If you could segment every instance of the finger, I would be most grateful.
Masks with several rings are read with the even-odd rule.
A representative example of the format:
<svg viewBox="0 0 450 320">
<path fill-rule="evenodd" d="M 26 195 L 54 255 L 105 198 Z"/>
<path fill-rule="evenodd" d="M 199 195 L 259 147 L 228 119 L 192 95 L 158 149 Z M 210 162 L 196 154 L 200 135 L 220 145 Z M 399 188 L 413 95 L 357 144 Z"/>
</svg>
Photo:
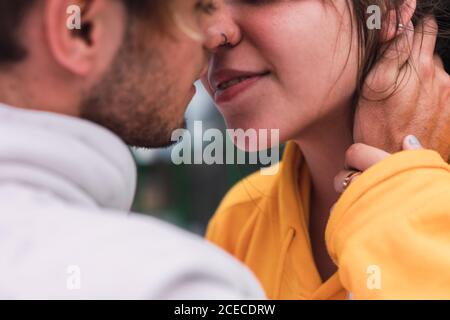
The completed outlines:
<svg viewBox="0 0 450 320">
<path fill-rule="evenodd" d="M 413 59 L 417 62 L 426 60 L 427 61 L 432 61 L 434 54 L 436 45 L 438 30 L 438 26 L 435 18 L 431 16 L 427 16 L 421 21 L 420 21 L 416 27 L 416 30 L 414 34 L 412 54 Z"/>
<path fill-rule="evenodd" d="M 413 48 L 414 30 L 414 26 L 411 21 L 405 26 L 400 26 L 398 34 L 394 40 L 384 45 L 381 50 L 384 54 L 381 56 L 380 61 L 381 68 L 389 68 L 403 66 L 407 62 L 410 57 Z"/>
<path fill-rule="evenodd" d="M 402 32 L 398 34 L 395 39 L 383 46 L 381 50 L 382 55 L 379 60 L 369 73 L 366 79 L 365 84 L 366 90 L 371 89 L 369 93 L 383 92 L 393 85 L 399 77 L 402 68 L 407 62 L 411 56 L 413 46 L 414 30 L 414 26 L 411 21 L 407 26 L 403 26 L 400 30 Z"/>
<path fill-rule="evenodd" d="M 334 187 L 337 193 L 342 193 L 347 189 L 349 185 L 355 181 L 359 176 L 358 174 L 354 175 L 351 174 L 355 173 L 355 171 L 349 170 L 342 170 L 335 176 L 334 183 Z M 348 181 L 348 185 L 346 186 L 344 182 L 345 182 L 347 178 L 351 175 L 352 175 L 351 179 Z"/>
<path fill-rule="evenodd" d="M 418 150 L 423 149 L 423 148 L 418 138 L 413 135 L 409 135 L 405 137 L 403 141 L 403 150 Z"/>
<path fill-rule="evenodd" d="M 379 162 L 391 155 L 389 153 L 377 148 L 367 145 L 361 143 L 357 143 L 352 145 L 347 151 L 345 157 L 345 164 L 346 168 L 352 168 L 356 169 L 360 171 L 364 171 Z"/>
<path fill-rule="evenodd" d="M 444 70 L 445 73 L 445 68 L 442 58 L 437 54 L 436 53 L 433 57 L 434 61 L 434 64 L 436 67 L 437 68 Z"/>
</svg>

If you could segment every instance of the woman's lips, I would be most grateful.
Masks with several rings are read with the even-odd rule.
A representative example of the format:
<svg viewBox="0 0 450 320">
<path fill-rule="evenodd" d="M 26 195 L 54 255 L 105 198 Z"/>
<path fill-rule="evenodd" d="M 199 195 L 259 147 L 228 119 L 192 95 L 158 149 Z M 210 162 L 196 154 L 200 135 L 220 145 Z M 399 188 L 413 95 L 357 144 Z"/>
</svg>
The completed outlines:
<svg viewBox="0 0 450 320">
<path fill-rule="evenodd" d="M 229 102 L 235 98 L 242 93 L 246 91 L 265 76 L 270 75 L 267 71 L 266 73 L 252 75 L 243 80 L 224 89 L 217 88 L 214 95 L 214 99 L 217 104 L 221 104 Z"/>
</svg>

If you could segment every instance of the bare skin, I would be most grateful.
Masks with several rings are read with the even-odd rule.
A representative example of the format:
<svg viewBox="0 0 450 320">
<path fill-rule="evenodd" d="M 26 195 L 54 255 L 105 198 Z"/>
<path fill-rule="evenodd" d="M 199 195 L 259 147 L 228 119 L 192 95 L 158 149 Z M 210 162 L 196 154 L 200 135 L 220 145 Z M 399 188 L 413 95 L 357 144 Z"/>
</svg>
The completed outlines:
<svg viewBox="0 0 450 320">
<path fill-rule="evenodd" d="M 444 160 L 450 161 L 450 77 L 443 68 L 442 60 L 434 53 L 437 37 L 437 22 L 432 18 L 428 17 L 414 29 L 411 23 L 398 38 L 386 55 L 369 75 L 364 88 L 364 99 L 361 99 L 356 113 L 354 130 L 355 142 L 363 143 L 392 153 L 401 150 L 403 138 L 410 133 L 419 138 L 425 148 L 432 149 L 440 153 Z M 379 101 L 392 91 L 397 77 L 404 80 L 399 82 L 399 87 L 388 100 Z"/>
<path fill-rule="evenodd" d="M 320 137 L 320 140 L 311 139 L 307 139 L 308 143 L 301 139 L 298 143 L 301 148 L 311 173 L 312 188 L 310 202 L 309 230 L 313 256 L 320 275 L 323 281 L 327 279 L 337 271 L 336 266 L 332 261 L 327 252 L 325 240 L 325 230 L 328 222 L 330 209 L 333 204 L 337 201 L 339 196 L 336 192 L 334 186 L 330 181 L 333 181 L 336 173 L 340 171 L 344 165 L 346 150 L 352 145 L 353 141 L 351 129 L 351 114 L 344 113 L 340 115 L 334 115 L 326 125 L 327 130 L 322 130 L 316 133 L 316 137 Z M 319 150 L 315 141 L 323 144 L 328 141 L 332 142 L 324 148 Z M 341 138 L 336 139 L 337 135 Z M 335 120 L 340 117 L 339 121 Z"/>
</svg>

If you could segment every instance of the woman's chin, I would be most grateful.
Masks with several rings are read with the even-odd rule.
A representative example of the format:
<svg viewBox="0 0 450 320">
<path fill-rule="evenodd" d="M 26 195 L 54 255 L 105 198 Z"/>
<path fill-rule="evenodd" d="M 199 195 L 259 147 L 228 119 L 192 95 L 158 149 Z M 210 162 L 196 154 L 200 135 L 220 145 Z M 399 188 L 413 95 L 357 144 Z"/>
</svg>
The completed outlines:
<svg viewBox="0 0 450 320">
<path fill-rule="evenodd" d="M 266 150 L 279 145 L 284 142 L 280 140 L 280 129 L 260 122 L 242 121 L 227 121 L 227 133 L 228 137 L 238 149 L 247 152 L 256 152 Z"/>
</svg>

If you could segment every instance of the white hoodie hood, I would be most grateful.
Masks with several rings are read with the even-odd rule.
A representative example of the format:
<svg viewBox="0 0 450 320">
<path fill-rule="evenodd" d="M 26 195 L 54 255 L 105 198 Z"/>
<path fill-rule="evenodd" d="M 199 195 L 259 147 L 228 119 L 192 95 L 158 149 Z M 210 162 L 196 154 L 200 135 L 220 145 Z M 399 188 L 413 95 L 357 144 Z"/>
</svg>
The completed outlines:
<svg viewBox="0 0 450 320">
<path fill-rule="evenodd" d="M 136 167 L 128 148 L 121 140 L 109 131 L 91 122 L 76 118 L 47 112 L 33 111 L 15 108 L 0 104 L 0 183 L 9 182 L 19 183 L 34 187 L 51 192 L 61 199 L 70 203 L 87 206 L 93 206 L 121 210 L 129 210 L 132 204 L 136 183 Z"/>
</svg>

